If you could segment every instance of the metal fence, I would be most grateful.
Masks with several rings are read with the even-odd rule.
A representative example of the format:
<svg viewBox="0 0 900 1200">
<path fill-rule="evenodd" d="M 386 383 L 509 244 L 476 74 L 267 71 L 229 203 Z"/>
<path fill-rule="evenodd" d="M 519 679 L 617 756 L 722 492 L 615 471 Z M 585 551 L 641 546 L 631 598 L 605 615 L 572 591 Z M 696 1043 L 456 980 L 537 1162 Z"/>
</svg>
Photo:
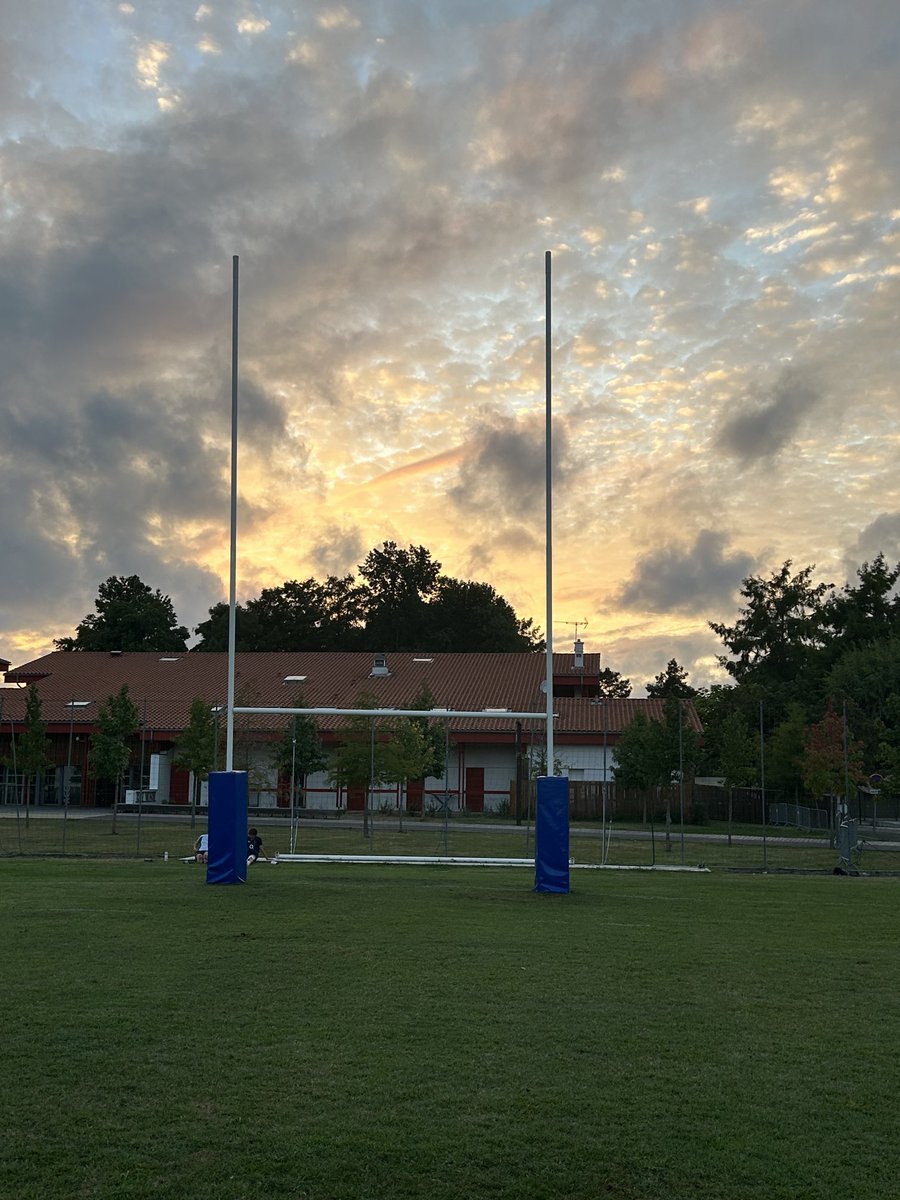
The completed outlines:
<svg viewBox="0 0 900 1200">
<path fill-rule="evenodd" d="M 830 814 L 827 810 L 794 804 L 777 803 L 768 805 L 768 815 L 769 823 L 774 826 L 787 826 L 807 830 L 828 830 L 831 826 Z"/>
<path fill-rule="evenodd" d="M 841 855 L 825 830 L 773 827 L 749 833 L 746 826 L 735 828 L 682 824 L 677 806 L 657 808 L 658 796 L 648 802 L 647 819 L 625 820 L 608 795 L 606 816 L 597 820 L 573 818 L 570 829 L 570 856 L 575 866 L 644 868 L 704 865 L 716 870 L 757 871 L 832 871 Z M 530 812 L 520 817 L 474 816 L 449 810 L 441 814 L 376 813 L 296 814 L 269 812 L 249 815 L 249 823 L 259 828 L 267 857 L 288 853 L 363 857 L 378 856 L 467 857 L 533 860 L 534 830 Z M 31 809 L 0 805 L 0 857 L 72 857 L 167 862 L 180 869 L 192 856 L 195 839 L 208 828 L 205 813 L 197 813 L 193 820 L 188 810 L 143 812 L 137 804 L 115 814 L 110 809 Z M 854 861 L 863 873 L 900 872 L 900 830 L 861 826 Z"/>
</svg>

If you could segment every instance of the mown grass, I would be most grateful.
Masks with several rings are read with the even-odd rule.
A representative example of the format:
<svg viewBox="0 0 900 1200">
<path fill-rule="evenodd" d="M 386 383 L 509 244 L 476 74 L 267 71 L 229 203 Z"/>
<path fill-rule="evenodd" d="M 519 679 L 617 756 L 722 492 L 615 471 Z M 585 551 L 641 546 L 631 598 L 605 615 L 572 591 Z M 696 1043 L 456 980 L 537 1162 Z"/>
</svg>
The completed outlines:
<svg viewBox="0 0 900 1200">
<path fill-rule="evenodd" d="M 502 1200 L 611 1197 L 620 1200 L 775 1200 L 894 1197 L 900 1156 L 892 1131 L 897 1089 L 893 1050 L 900 992 L 896 931 L 900 880 L 575 872 L 570 896 L 535 895 L 528 870 L 259 864 L 244 887 L 208 887 L 201 871 L 173 863 L 12 860 L 0 862 L 0 930 L 7 950 L 3 986 L 7 1052 L 1 1101 L 0 1195 L 21 1198 L 240 1198 Z"/>
</svg>

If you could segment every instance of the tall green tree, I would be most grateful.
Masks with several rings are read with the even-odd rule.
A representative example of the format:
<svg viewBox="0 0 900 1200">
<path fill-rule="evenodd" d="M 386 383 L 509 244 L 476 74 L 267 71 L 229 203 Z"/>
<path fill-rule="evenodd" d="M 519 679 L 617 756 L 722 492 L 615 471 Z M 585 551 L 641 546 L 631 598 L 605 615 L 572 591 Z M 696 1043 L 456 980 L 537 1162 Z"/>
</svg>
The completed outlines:
<svg viewBox="0 0 900 1200">
<path fill-rule="evenodd" d="M 666 788 L 666 847 L 670 849 L 671 806 L 670 785 L 682 775 L 685 780 L 692 776 L 698 757 L 699 739 L 695 731 L 685 722 L 681 699 L 671 698 L 666 702 L 663 720 L 656 721 L 639 712 L 623 732 L 616 746 L 615 779 L 627 786 L 643 789 Z"/>
<path fill-rule="evenodd" d="M 632 688 L 630 680 L 617 671 L 607 667 L 600 670 L 598 674 L 598 696 L 606 698 L 629 698 Z"/>
<path fill-rule="evenodd" d="M 803 765 L 806 728 L 806 714 L 803 705 L 794 701 L 788 706 L 784 719 L 776 725 L 766 740 L 765 753 L 765 767 L 767 788 L 778 790 L 797 801 L 803 789 Z"/>
<path fill-rule="evenodd" d="M 651 721 L 643 712 L 638 712 L 622 732 L 615 749 L 615 765 L 613 770 L 616 781 L 627 787 L 639 789 L 648 789 L 657 783 L 657 766 L 659 755 L 660 730 L 657 722 Z"/>
<path fill-rule="evenodd" d="M 427 649 L 430 628 L 428 602 L 436 592 L 441 566 L 424 546 L 413 546 L 403 549 L 390 540 L 370 552 L 358 569 L 365 585 L 365 649 L 384 651 Z"/>
<path fill-rule="evenodd" d="M 861 782 L 865 777 L 860 744 L 850 739 L 843 718 L 829 702 L 822 720 L 807 727 L 804 738 L 803 777 L 807 788 L 813 797 L 846 795 L 846 784 Z"/>
<path fill-rule="evenodd" d="M 196 697 L 191 706 L 188 726 L 180 736 L 175 765 L 192 773 L 193 778 L 191 802 L 191 829 L 195 826 L 196 810 L 203 781 L 207 780 L 217 756 L 218 720 L 207 701 Z"/>
<path fill-rule="evenodd" d="M 100 780 L 105 780 L 115 784 L 113 832 L 116 832 L 116 815 L 121 794 L 123 776 L 130 763 L 133 739 L 139 728 L 140 718 L 138 709 L 129 696 L 127 684 L 123 684 L 118 694 L 107 698 L 100 707 L 97 716 L 97 730 L 91 737 L 89 757 L 92 772 Z"/>
<path fill-rule="evenodd" d="M 111 576 L 100 585 L 95 603 L 96 613 L 87 615 L 76 628 L 75 636 L 55 641 L 56 649 L 70 651 L 123 651 L 182 652 L 186 650 L 187 628 L 177 624 L 177 619 L 171 599 L 158 590 L 154 591 L 136 575 L 126 577 Z"/>
<path fill-rule="evenodd" d="M 323 584 L 311 578 L 302 581 L 290 580 L 277 587 L 265 588 L 258 597 L 235 607 L 235 647 L 241 651 L 322 651 L 355 649 L 361 639 L 363 624 L 363 589 L 354 584 L 352 575 L 341 577 L 329 576 Z M 223 602 L 209 609 L 209 618 L 194 629 L 201 639 L 195 649 L 199 651 L 226 651 L 228 646 L 229 606 Z"/>
<path fill-rule="evenodd" d="M 229 604 L 223 601 L 209 607 L 209 617 L 194 628 L 194 632 L 201 640 L 192 648 L 193 652 L 227 652 L 229 644 Z M 259 637 L 255 615 L 239 603 L 235 605 L 235 630 L 236 650 L 243 652 L 257 650 Z"/>
<path fill-rule="evenodd" d="M 409 775 L 405 778 L 440 778 L 444 775 L 446 743 L 445 733 L 442 722 L 426 718 L 414 718 L 407 719 L 419 728 L 428 749 L 423 763 L 421 775 Z M 427 711 L 436 708 L 436 700 L 428 685 L 424 684 L 417 694 L 407 706 L 410 709 Z"/>
<path fill-rule="evenodd" d="M 840 703 L 846 702 L 849 722 L 864 744 L 865 758 L 879 769 L 883 747 L 892 747 L 900 753 L 900 635 L 892 635 L 861 644 L 850 644 L 839 656 L 824 678 L 823 691 Z"/>
<path fill-rule="evenodd" d="M 653 698 L 691 698 L 697 695 L 697 690 L 688 683 L 688 671 L 679 665 L 673 657 L 668 663 L 664 671 L 659 673 L 652 682 L 646 684 L 647 696 Z"/>
<path fill-rule="evenodd" d="M 869 645 L 900 635 L 900 601 L 895 590 L 900 574 L 900 564 L 889 566 L 882 551 L 870 562 L 864 562 L 858 570 L 856 583 L 846 583 L 841 590 L 832 594 L 824 605 L 824 617 L 828 637 L 838 654 L 845 652 L 848 648 Z"/>
<path fill-rule="evenodd" d="M 757 697 L 765 695 L 768 704 L 783 710 L 787 703 L 803 695 L 815 657 L 825 643 L 827 632 L 826 601 L 833 589 L 831 583 L 813 583 L 813 565 L 793 572 L 791 559 L 767 579 L 751 576 L 744 580 L 741 590 L 745 602 L 734 625 L 711 622 L 710 627 L 723 641 L 727 651 L 717 660 L 743 688 L 755 687 Z"/>
<path fill-rule="evenodd" d="M 462 580 L 440 576 L 433 598 L 428 601 L 423 617 L 426 623 L 425 640 L 420 647 L 442 652 L 461 652 L 474 653 L 544 651 L 545 643 L 532 619 L 519 619 L 510 604 L 489 584 Z"/>
</svg>

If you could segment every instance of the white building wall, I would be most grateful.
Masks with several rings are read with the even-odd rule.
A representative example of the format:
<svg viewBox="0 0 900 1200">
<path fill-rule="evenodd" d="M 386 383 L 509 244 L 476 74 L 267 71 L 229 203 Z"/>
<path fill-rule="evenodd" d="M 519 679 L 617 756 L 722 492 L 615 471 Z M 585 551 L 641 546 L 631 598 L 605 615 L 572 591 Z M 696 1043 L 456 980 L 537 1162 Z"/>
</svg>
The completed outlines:
<svg viewBox="0 0 900 1200">
<path fill-rule="evenodd" d="M 612 747 L 600 745 L 560 745 L 555 748 L 555 757 L 562 762 L 564 772 L 573 780 L 612 781 L 615 759 Z"/>
<path fill-rule="evenodd" d="M 425 809 L 436 803 L 446 786 L 452 794 L 451 809 L 456 812 L 461 805 L 460 796 L 465 784 L 465 768 L 484 768 L 485 811 L 496 810 L 509 796 L 510 783 L 515 779 L 515 749 L 513 745 L 466 744 L 462 747 L 451 746 L 448 779 L 430 777 L 425 781 L 424 794 Z M 615 759 L 612 747 L 600 745 L 563 745 L 556 746 L 555 756 L 562 764 L 564 772 L 573 780 L 612 781 Z M 307 778 L 307 807 L 322 811 L 334 811 L 337 801 L 335 791 L 328 783 L 326 771 L 320 771 Z M 392 804 L 396 802 L 398 790 L 395 786 L 386 784 L 375 792 L 374 803 L 376 808 L 383 801 Z"/>
</svg>

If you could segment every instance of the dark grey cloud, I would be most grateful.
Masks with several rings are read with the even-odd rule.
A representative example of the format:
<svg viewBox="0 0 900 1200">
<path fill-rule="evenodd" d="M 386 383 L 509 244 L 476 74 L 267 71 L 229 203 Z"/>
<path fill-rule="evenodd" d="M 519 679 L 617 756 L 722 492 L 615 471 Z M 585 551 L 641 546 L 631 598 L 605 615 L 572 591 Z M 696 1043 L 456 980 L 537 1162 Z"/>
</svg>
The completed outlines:
<svg viewBox="0 0 900 1200">
<path fill-rule="evenodd" d="M 771 390 L 769 396 L 760 402 L 746 401 L 746 409 L 726 418 L 716 437 L 716 448 L 746 463 L 774 457 L 790 443 L 799 430 L 804 420 L 822 400 L 822 393 L 814 378 L 806 369 L 788 368 L 783 371 Z"/>
<path fill-rule="evenodd" d="M 692 545 L 665 546 L 641 556 L 632 575 L 616 598 L 627 607 L 652 612 L 706 613 L 723 604 L 730 603 L 743 578 L 748 575 L 754 564 L 753 556 L 745 552 L 725 553 L 727 538 L 722 534 L 708 529 L 699 531 Z"/>
<path fill-rule="evenodd" d="M 848 579 L 854 580 L 856 572 L 863 562 L 871 562 L 879 553 L 883 553 L 889 565 L 893 565 L 900 561 L 900 512 L 881 513 L 865 528 L 861 531 L 855 542 L 848 550 L 845 560 Z"/>
<path fill-rule="evenodd" d="M 545 486 L 545 452 L 543 424 L 534 420 L 504 420 L 495 416 L 485 419 L 473 432 L 469 440 L 470 451 L 460 468 L 457 482 L 448 492 L 449 498 L 463 510 L 481 510 L 490 522 L 493 512 L 499 517 L 514 517 L 541 504 Z M 553 448 L 554 487 L 564 488 L 568 477 L 569 438 L 561 424 L 554 427 Z"/>
</svg>

